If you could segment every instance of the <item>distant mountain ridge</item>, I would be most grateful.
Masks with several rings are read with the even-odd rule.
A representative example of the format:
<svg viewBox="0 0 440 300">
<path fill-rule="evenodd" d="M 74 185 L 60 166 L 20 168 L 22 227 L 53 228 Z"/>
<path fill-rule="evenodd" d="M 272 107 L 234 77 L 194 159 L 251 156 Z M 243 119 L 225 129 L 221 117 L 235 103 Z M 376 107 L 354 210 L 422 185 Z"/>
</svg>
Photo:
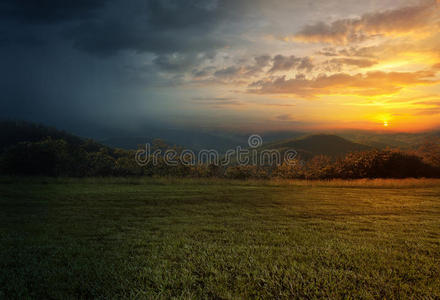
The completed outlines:
<svg viewBox="0 0 440 300">
<path fill-rule="evenodd" d="M 353 142 L 339 136 L 330 134 L 315 134 L 293 139 L 289 139 L 271 143 L 263 146 L 262 149 L 275 149 L 280 151 L 293 150 L 297 151 L 300 157 L 304 159 L 308 159 L 317 155 L 326 155 L 335 158 L 342 157 L 351 152 L 364 151 L 373 149 L 373 147 Z"/>
<path fill-rule="evenodd" d="M 439 136 L 439 132 L 430 132 L 414 134 L 408 133 L 384 133 L 357 131 L 350 131 L 331 133 L 304 135 L 304 133 L 292 131 L 280 131 L 278 132 L 266 132 L 261 134 L 263 141 L 262 149 L 276 149 L 282 152 L 289 149 L 296 150 L 303 159 L 308 159 L 316 155 L 325 155 L 335 158 L 341 157 L 351 152 L 364 151 L 377 148 L 396 147 L 402 149 L 416 149 L 423 141 L 432 137 Z M 170 146 L 177 146 L 197 151 L 203 149 L 214 149 L 221 152 L 241 146 L 247 148 L 249 133 L 190 131 L 186 129 L 161 129 L 146 131 L 149 135 L 143 136 L 124 136 L 117 138 L 102 139 L 94 143 L 96 148 L 103 147 L 120 148 L 130 150 L 146 143 L 151 143 L 157 138 L 162 140 Z M 24 121 L 0 121 L 0 150 L 21 142 L 36 142 L 49 137 L 55 140 L 62 139 L 73 145 L 83 144 L 87 139 L 56 128 Z"/>
<path fill-rule="evenodd" d="M 397 148 L 407 150 L 411 149 L 415 149 L 428 140 L 435 138 L 440 137 L 440 131 L 434 131 L 415 133 L 410 133 L 400 132 L 395 133 L 389 132 L 379 132 L 360 130 L 347 130 L 343 131 L 334 133 L 351 141 L 381 149 L 390 148 Z"/>
<path fill-rule="evenodd" d="M 137 149 L 139 145 L 144 145 L 147 143 L 152 144 L 157 139 L 163 140 L 166 144 L 179 146 L 197 151 L 203 149 L 215 149 L 222 152 L 237 145 L 243 146 L 247 139 L 242 139 L 229 136 L 224 136 L 212 134 L 210 133 L 196 132 L 192 134 L 186 131 L 172 130 L 168 130 L 157 134 L 151 134 L 148 136 L 114 137 L 100 140 L 100 142 L 108 146 L 125 149 Z"/>
<path fill-rule="evenodd" d="M 209 132 L 201 131 L 191 131 L 180 129 L 160 129 L 158 130 L 151 130 L 148 135 L 136 136 L 117 136 L 99 140 L 102 143 L 108 146 L 125 149 L 136 149 L 140 145 L 147 143 L 151 143 L 156 139 L 162 140 L 168 144 L 180 146 L 197 151 L 204 149 L 214 149 L 221 152 L 224 152 L 229 149 L 234 149 L 238 146 L 244 147 L 248 147 L 248 138 L 252 133 Z M 272 142 L 282 140 L 288 138 L 296 138 L 305 134 L 293 131 L 288 132 L 282 131 L 275 131 L 273 132 L 266 132 L 261 135 L 264 143 Z"/>
</svg>

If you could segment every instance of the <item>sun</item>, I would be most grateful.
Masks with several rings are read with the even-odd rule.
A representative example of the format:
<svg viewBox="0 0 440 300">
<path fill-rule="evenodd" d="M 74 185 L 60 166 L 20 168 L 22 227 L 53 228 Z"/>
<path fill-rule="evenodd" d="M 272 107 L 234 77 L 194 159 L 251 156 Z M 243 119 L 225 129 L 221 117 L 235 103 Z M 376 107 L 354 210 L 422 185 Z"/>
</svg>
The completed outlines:
<svg viewBox="0 0 440 300">
<path fill-rule="evenodd" d="M 388 127 L 388 121 L 384 121 L 383 125 L 384 127 Z"/>
</svg>

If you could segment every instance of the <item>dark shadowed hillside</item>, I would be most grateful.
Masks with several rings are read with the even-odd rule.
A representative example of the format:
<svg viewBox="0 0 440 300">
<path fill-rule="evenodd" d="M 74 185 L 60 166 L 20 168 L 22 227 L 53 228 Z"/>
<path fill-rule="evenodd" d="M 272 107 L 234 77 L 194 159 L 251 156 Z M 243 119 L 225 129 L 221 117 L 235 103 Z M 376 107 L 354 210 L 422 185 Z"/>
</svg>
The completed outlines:
<svg viewBox="0 0 440 300">
<path fill-rule="evenodd" d="M 176 145 L 197 151 L 203 149 L 215 149 L 222 152 L 228 149 L 236 147 L 238 145 L 244 146 L 247 140 L 247 136 L 243 138 L 230 135 L 222 135 L 213 133 L 201 132 L 193 132 L 182 130 L 161 129 L 153 131 L 149 136 L 125 137 L 115 137 L 102 140 L 100 141 L 107 146 L 126 149 L 137 149 L 139 145 L 143 145 L 146 143 L 151 143 L 156 139 L 160 139 L 165 141 L 171 145 Z"/>
<path fill-rule="evenodd" d="M 318 134 L 316 135 L 311 135 L 296 139 L 285 140 L 277 142 L 271 143 L 263 147 L 265 149 L 277 149 L 283 151 L 290 149 L 296 150 L 302 158 L 307 159 L 317 155 L 326 155 L 332 157 L 341 157 L 351 152 L 362 151 L 372 149 L 372 147 L 352 142 L 336 135 L 322 134 Z"/>
<path fill-rule="evenodd" d="M 37 142 L 49 138 L 56 140 L 61 138 L 70 144 L 78 145 L 83 143 L 84 139 L 53 127 L 49 127 L 44 125 L 21 121 L 0 121 L 0 151 L 10 146 L 16 145 L 17 143 L 24 142 Z"/>
<path fill-rule="evenodd" d="M 148 130 L 143 130 L 150 133 L 147 135 L 134 136 L 129 134 L 124 136 L 117 136 L 100 140 L 100 142 L 108 146 L 125 149 L 136 149 L 140 145 L 147 143 L 151 143 L 156 139 L 160 139 L 165 141 L 171 145 L 177 145 L 197 151 L 204 149 L 214 149 L 221 152 L 224 152 L 229 149 L 234 149 L 238 146 L 247 147 L 249 136 L 256 132 L 245 133 L 222 131 L 212 131 L 212 132 L 195 129 L 191 131 L 179 129 L 174 129 L 155 128 Z M 289 138 L 296 138 L 304 135 L 304 133 L 293 131 L 274 131 L 272 132 L 265 132 L 260 134 L 265 144 L 271 142 L 283 140 Z"/>
</svg>

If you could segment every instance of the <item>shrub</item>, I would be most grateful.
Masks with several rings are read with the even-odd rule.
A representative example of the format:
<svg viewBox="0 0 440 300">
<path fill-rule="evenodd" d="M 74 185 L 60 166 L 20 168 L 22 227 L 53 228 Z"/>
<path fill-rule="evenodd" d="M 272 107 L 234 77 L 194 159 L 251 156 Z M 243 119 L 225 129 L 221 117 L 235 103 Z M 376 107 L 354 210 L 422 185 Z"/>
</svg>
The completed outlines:
<svg viewBox="0 0 440 300">
<path fill-rule="evenodd" d="M 343 159 L 335 164 L 335 177 L 351 179 L 360 178 L 386 178 L 431 177 L 435 176 L 435 168 L 423 162 L 421 158 L 415 155 L 395 150 L 372 150 L 372 151 L 353 153 L 349 154 Z"/>
</svg>

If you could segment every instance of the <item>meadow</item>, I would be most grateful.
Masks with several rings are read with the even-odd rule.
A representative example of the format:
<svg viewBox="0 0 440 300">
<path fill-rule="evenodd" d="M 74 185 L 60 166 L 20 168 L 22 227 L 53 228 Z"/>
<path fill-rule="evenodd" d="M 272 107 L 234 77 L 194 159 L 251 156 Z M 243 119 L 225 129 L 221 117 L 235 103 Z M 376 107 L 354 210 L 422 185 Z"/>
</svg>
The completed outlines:
<svg viewBox="0 0 440 300">
<path fill-rule="evenodd" d="M 96 178 L 70 179 L 5 177 L 0 179 L 0 298 L 73 298 L 210 298 L 225 299 L 248 298 L 440 298 L 440 180 L 415 179 L 401 180 L 302 181 L 275 180 L 267 181 L 249 180 L 137 178 Z"/>
</svg>

